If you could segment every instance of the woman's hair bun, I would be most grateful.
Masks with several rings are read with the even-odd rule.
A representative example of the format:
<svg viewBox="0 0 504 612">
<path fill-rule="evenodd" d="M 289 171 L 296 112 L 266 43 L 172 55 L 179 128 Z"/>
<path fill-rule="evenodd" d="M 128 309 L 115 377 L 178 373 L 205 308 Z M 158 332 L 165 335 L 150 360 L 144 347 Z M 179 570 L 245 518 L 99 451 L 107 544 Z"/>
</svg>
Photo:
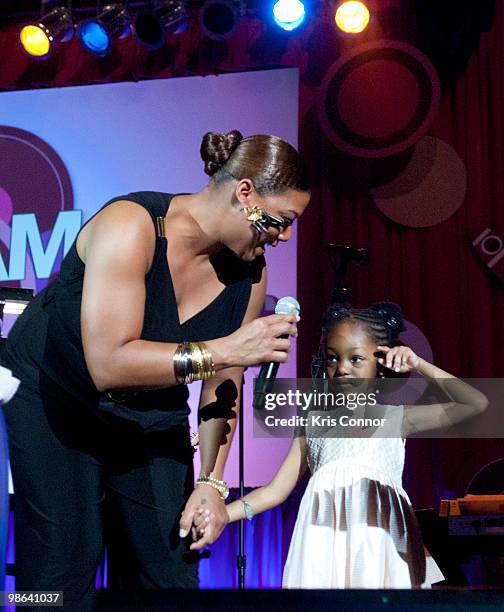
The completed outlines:
<svg viewBox="0 0 504 612">
<path fill-rule="evenodd" d="M 378 312 L 382 316 L 384 323 L 388 330 L 390 337 L 394 339 L 403 331 L 405 330 L 404 319 L 402 311 L 399 305 L 393 302 L 384 301 L 375 304 L 371 306 L 371 310 Z"/>
<path fill-rule="evenodd" d="M 201 157 L 205 164 L 204 170 L 209 176 L 213 175 L 224 166 L 243 138 L 242 134 L 238 130 L 234 130 L 226 134 L 215 132 L 208 132 L 203 137 L 200 149 Z"/>
</svg>

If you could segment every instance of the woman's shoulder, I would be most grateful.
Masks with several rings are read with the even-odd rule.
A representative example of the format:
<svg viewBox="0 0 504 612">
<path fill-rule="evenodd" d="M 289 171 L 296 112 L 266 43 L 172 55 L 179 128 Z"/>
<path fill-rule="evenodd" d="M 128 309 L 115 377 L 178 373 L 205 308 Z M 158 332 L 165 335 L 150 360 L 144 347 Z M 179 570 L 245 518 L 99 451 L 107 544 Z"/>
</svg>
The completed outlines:
<svg viewBox="0 0 504 612">
<path fill-rule="evenodd" d="M 132 203 L 144 209 L 149 213 L 151 217 L 165 216 L 171 200 L 173 198 L 173 194 L 163 192 L 151 191 L 137 191 L 122 195 L 116 196 L 107 201 L 101 210 L 114 206 L 115 208 L 122 203 Z"/>
<path fill-rule="evenodd" d="M 174 196 L 174 194 L 164 192 L 152 191 L 140 191 L 129 193 L 124 199 L 135 202 L 149 209 L 158 209 L 160 213 L 165 214 L 171 200 Z"/>
<path fill-rule="evenodd" d="M 155 219 L 152 218 L 152 213 L 138 202 L 125 195 L 112 199 L 93 216 L 81 229 L 75 241 L 75 245 L 79 258 L 85 265 L 88 261 L 89 249 L 103 251 L 118 249 L 124 256 L 129 251 L 139 254 L 139 249 L 145 250 L 146 258 L 150 261 L 152 257 L 152 253 L 156 232 Z"/>
<path fill-rule="evenodd" d="M 115 198 L 102 207 L 81 229 L 80 234 L 99 232 L 102 227 L 104 231 L 112 232 L 112 234 L 125 232 L 125 237 L 131 237 L 131 232 L 141 232 L 148 228 L 152 228 L 152 220 L 148 210 L 138 202 L 131 200 L 128 195 Z"/>
</svg>

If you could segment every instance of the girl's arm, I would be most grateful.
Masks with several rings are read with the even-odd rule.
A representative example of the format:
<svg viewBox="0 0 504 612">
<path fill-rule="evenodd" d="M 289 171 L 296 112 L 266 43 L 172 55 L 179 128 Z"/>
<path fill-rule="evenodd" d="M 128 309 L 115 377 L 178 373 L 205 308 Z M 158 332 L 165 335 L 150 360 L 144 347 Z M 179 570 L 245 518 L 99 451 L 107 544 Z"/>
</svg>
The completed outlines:
<svg viewBox="0 0 504 612">
<path fill-rule="evenodd" d="M 379 346 L 378 351 L 385 353 L 385 357 L 378 360 L 382 365 L 397 372 L 406 373 L 414 370 L 437 384 L 452 401 L 434 404 L 405 406 L 402 436 L 406 437 L 412 433 L 451 426 L 486 410 L 488 404 L 488 400 L 485 395 L 473 387 L 443 370 L 419 357 L 408 347 L 403 346 L 394 348 Z"/>
<path fill-rule="evenodd" d="M 261 513 L 282 503 L 292 491 L 300 477 L 303 475 L 307 467 L 307 463 L 306 440 L 305 436 L 297 436 L 293 440 L 288 454 L 274 478 L 269 484 L 254 490 L 243 498 L 251 507 L 254 515 Z M 241 500 L 237 500 L 226 506 L 228 513 L 230 522 L 232 522 L 246 518 L 244 510 L 244 505 Z"/>
<path fill-rule="evenodd" d="M 254 515 L 263 512 L 280 504 L 284 501 L 292 491 L 300 477 L 303 475 L 307 467 L 306 438 L 303 436 L 297 436 L 293 440 L 288 454 L 274 478 L 270 483 L 251 492 L 243 498 L 251 507 Z M 246 518 L 244 509 L 244 505 L 241 500 L 237 500 L 228 505 L 227 508 L 230 523 L 231 522 Z"/>
<path fill-rule="evenodd" d="M 293 490 L 298 480 L 303 474 L 307 468 L 306 455 L 306 436 L 297 435 L 293 440 L 288 454 L 274 478 L 270 483 L 253 491 L 243 498 L 250 506 L 254 515 L 265 511 L 282 503 Z M 193 539 L 201 539 L 206 537 L 206 529 L 211 529 L 212 514 L 210 510 L 201 505 L 196 510 L 193 516 Z M 241 499 L 230 503 L 226 507 L 229 523 L 246 518 L 243 503 Z M 195 548 L 198 544 L 192 544 L 190 548 Z"/>
</svg>

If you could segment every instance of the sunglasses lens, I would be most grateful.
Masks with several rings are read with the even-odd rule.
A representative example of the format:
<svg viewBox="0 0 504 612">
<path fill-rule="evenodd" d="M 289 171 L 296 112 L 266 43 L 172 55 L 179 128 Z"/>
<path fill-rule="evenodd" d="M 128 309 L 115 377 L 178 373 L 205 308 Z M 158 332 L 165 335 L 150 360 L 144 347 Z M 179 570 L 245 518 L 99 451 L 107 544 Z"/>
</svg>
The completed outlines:
<svg viewBox="0 0 504 612">
<path fill-rule="evenodd" d="M 273 228 L 281 232 L 286 230 L 293 222 L 293 220 L 282 218 L 280 219 L 261 210 L 258 207 L 256 213 L 260 214 L 260 218 L 253 221 L 252 225 L 256 230 L 260 232 L 267 233 L 270 228 Z"/>
<path fill-rule="evenodd" d="M 268 227 L 272 227 L 276 229 L 282 229 L 286 226 L 285 225 L 284 221 L 273 216 L 268 213 L 263 212 L 263 216 L 268 226 Z"/>
</svg>

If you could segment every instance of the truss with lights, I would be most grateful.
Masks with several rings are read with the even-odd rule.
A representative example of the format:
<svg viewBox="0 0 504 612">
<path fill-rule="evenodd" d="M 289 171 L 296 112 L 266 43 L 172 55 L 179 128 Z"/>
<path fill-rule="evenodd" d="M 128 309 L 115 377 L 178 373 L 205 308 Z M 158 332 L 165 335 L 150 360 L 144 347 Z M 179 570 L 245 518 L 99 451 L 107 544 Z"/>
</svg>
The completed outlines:
<svg viewBox="0 0 504 612">
<path fill-rule="evenodd" d="M 45 59 L 51 56 L 55 49 L 77 36 L 84 50 L 97 57 L 104 57 L 110 54 L 115 41 L 133 35 L 138 43 L 148 50 L 156 50 L 162 48 L 168 37 L 177 35 L 185 29 L 189 19 L 196 15 L 200 28 L 209 39 L 221 40 L 231 37 L 235 32 L 247 9 L 246 0 L 203 0 L 195 10 L 193 0 L 154 0 L 143 3 L 142 8 L 134 8 L 127 3 L 111 3 L 96 9 L 96 15 L 77 23 L 72 13 L 70 0 L 65 5 L 46 10 L 47 0 L 42 0 L 41 17 L 23 24 L 20 30 L 20 42 L 26 53 L 36 59 Z M 260 3 L 262 16 L 287 34 L 293 33 L 307 23 L 317 10 L 317 0 L 272 0 Z M 370 21 L 370 11 L 363 2 L 349 1 L 334 2 L 335 23 L 341 31 L 355 35 L 363 31 Z"/>
</svg>

